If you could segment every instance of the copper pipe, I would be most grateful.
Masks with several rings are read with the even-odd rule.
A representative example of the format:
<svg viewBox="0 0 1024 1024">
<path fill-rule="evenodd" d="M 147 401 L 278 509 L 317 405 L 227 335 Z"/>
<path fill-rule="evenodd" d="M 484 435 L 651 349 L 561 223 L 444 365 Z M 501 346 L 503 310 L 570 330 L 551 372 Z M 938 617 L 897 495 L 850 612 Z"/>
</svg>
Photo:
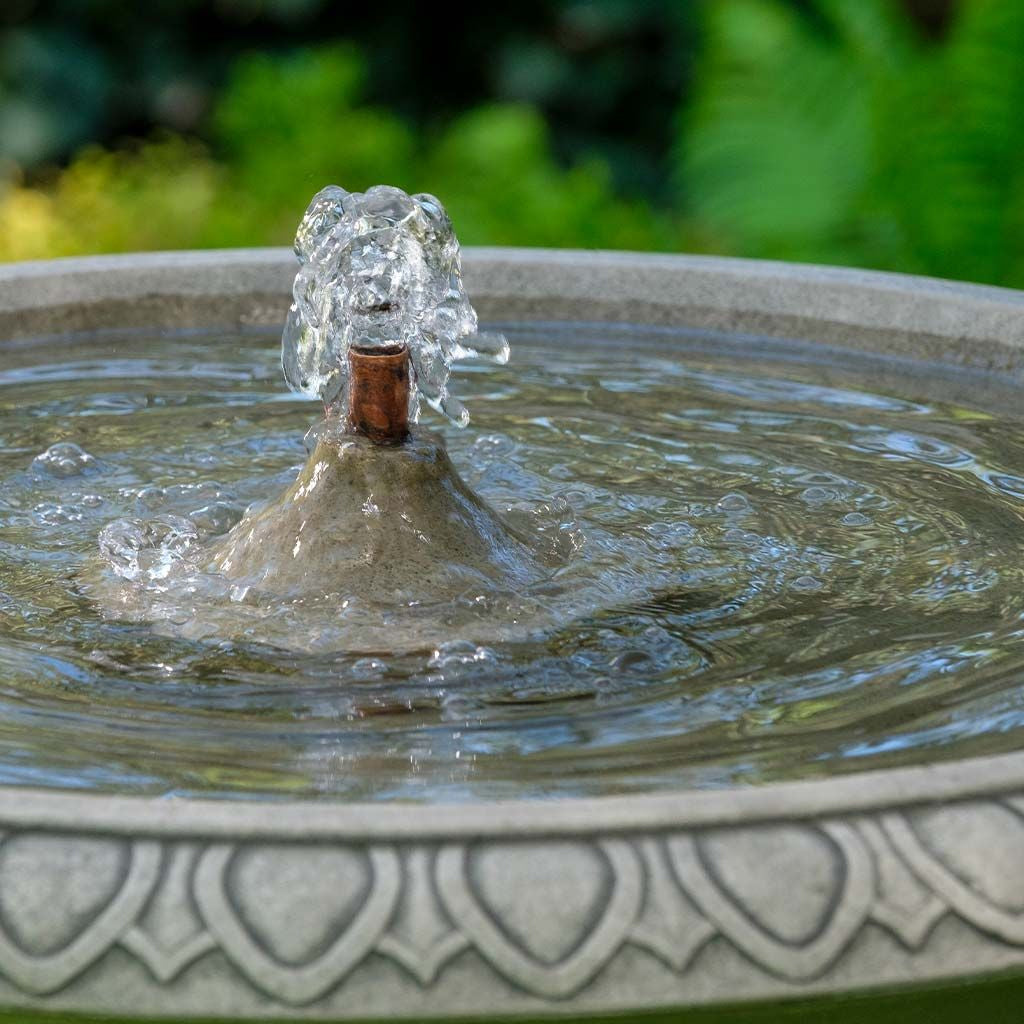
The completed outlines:
<svg viewBox="0 0 1024 1024">
<path fill-rule="evenodd" d="M 409 350 L 403 343 L 380 347 L 352 347 L 349 351 L 350 382 L 348 421 L 351 429 L 379 443 L 401 443 L 408 435 L 408 414 L 410 387 Z"/>
</svg>

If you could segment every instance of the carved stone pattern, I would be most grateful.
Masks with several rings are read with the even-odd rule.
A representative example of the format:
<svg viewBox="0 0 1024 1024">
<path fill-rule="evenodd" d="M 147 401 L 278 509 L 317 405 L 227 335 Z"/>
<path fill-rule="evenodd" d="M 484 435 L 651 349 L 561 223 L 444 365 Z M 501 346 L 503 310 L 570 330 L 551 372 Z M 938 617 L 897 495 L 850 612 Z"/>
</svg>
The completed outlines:
<svg viewBox="0 0 1024 1024">
<path fill-rule="evenodd" d="M 525 1005 L 573 1000 L 624 957 L 650 957 L 680 977 L 700 971 L 708 944 L 731 946 L 747 969 L 800 989 L 835 972 L 866 931 L 883 932 L 911 957 L 924 954 L 940 920 L 954 916 L 990 947 L 1024 951 L 1024 797 L 923 807 L 841 819 L 799 821 L 608 837 L 573 836 L 438 843 L 180 841 L 7 831 L 0 839 L 0 976 L 32 1005 L 108 969 L 113 950 L 142 964 L 152 987 L 173 1008 L 175 986 L 208 957 L 232 985 L 245 984 L 270 1006 L 307 1009 L 343 991 L 355 972 L 370 961 L 387 960 L 423 992 L 422 1012 L 430 1014 L 432 992 L 456 963 L 475 972 L 476 986 L 521 994 Z"/>
</svg>

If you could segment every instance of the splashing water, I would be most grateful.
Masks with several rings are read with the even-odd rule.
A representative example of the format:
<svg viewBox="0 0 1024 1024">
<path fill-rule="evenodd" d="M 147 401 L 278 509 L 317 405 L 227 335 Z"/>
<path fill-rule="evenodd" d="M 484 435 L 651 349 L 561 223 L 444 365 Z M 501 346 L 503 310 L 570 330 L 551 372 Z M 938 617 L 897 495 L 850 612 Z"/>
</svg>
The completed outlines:
<svg viewBox="0 0 1024 1024">
<path fill-rule="evenodd" d="M 381 185 L 353 194 L 337 186 L 328 186 L 314 196 L 298 228 L 294 248 L 301 265 L 293 284 L 293 301 L 282 336 L 282 365 L 288 385 L 296 392 L 320 397 L 333 411 L 346 412 L 349 348 L 377 348 L 403 343 L 409 347 L 414 377 L 409 418 L 416 422 L 420 395 L 457 425 L 464 426 L 470 421 L 466 408 L 447 390 L 452 361 L 483 356 L 502 364 L 508 361 L 510 346 L 502 334 L 477 333 L 477 316 L 466 295 L 462 278 L 459 244 L 446 211 L 438 199 L 428 194 L 408 195 L 400 189 Z"/>
</svg>

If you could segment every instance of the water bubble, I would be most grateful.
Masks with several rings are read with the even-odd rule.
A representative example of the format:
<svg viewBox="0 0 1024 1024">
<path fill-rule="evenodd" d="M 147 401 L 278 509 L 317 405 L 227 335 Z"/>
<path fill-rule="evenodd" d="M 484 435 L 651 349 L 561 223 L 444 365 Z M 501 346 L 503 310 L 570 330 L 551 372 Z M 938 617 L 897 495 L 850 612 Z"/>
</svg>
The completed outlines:
<svg viewBox="0 0 1024 1024">
<path fill-rule="evenodd" d="M 943 466 L 964 465 L 969 463 L 974 459 L 971 453 L 935 437 L 903 431 L 893 431 L 876 438 L 871 438 L 865 446 L 895 453 L 916 460 Z"/>
<path fill-rule="evenodd" d="M 805 502 L 812 505 L 819 505 L 829 503 L 837 499 L 835 491 L 824 487 L 816 486 L 812 486 L 805 489 L 800 495 L 800 499 Z"/>
<path fill-rule="evenodd" d="M 710 562 L 714 560 L 714 556 L 711 550 L 707 547 L 703 545 L 697 544 L 686 549 L 683 553 L 683 557 L 685 561 L 691 564 L 702 564 Z"/>
<path fill-rule="evenodd" d="M 506 456 L 512 452 L 515 446 L 512 440 L 505 435 L 493 434 L 484 434 L 477 437 L 473 443 L 473 449 L 481 458 L 490 458 Z"/>
<path fill-rule="evenodd" d="M 217 501 L 189 512 L 189 518 L 203 538 L 223 535 L 227 533 L 240 521 L 244 514 L 244 510 L 227 502 Z"/>
<path fill-rule="evenodd" d="M 386 662 L 378 658 L 370 657 L 357 659 L 351 666 L 351 672 L 353 676 L 364 678 L 377 678 L 382 676 L 386 673 L 388 666 Z"/>
<path fill-rule="evenodd" d="M 696 528 L 689 523 L 680 521 L 671 523 L 661 522 L 653 523 L 646 527 L 646 532 L 650 537 L 654 546 L 660 550 L 672 550 L 684 544 L 691 542 L 697 534 Z"/>
<path fill-rule="evenodd" d="M 123 496 L 135 498 L 143 511 L 161 511 L 186 513 L 190 506 L 194 507 L 199 503 L 230 502 L 234 500 L 234 494 L 213 479 L 195 482 L 174 484 L 165 486 L 148 486 L 133 490 L 129 489 L 122 492 Z"/>
<path fill-rule="evenodd" d="M 836 473 L 821 471 L 815 471 L 805 472 L 798 467 L 788 467 L 789 471 L 797 474 L 798 482 L 810 486 L 817 485 L 828 486 L 826 485 L 841 486 L 846 485 L 849 481 Z"/>
<path fill-rule="evenodd" d="M 533 511 L 535 531 L 547 540 L 551 556 L 561 560 L 568 560 L 585 546 L 585 536 L 580 526 L 573 509 L 565 497 L 560 496 L 551 502 L 537 506 Z"/>
<path fill-rule="evenodd" d="M 721 511 L 732 513 L 749 511 L 751 507 L 750 503 L 746 496 L 738 492 L 735 492 L 724 495 L 717 503 L 716 508 Z"/>
<path fill-rule="evenodd" d="M 79 522 L 84 518 L 84 512 L 80 506 L 73 504 L 65 504 L 46 502 L 37 505 L 34 510 L 35 517 L 40 524 L 53 526 Z"/>
<path fill-rule="evenodd" d="M 96 458 L 72 442 L 61 442 L 53 445 L 34 458 L 32 465 L 33 471 L 44 472 L 54 477 L 65 478 L 81 475 L 96 466 Z"/>
<path fill-rule="evenodd" d="M 198 535 L 195 525 L 187 519 L 176 516 L 166 516 L 152 521 L 121 519 L 108 524 L 101 532 L 99 539 L 100 552 L 117 575 L 129 580 L 149 579 L 154 580 L 165 578 L 173 565 L 196 542 Z"/>
<path fill-rule="evenodd" d="M 467 695 L 455 693 L 445 693 L 441 701 L 441 716 L 444 721 L 462 721 L 480 714 L 481 710 L 480 701 Z"/>
<path fill-rule="evenodd" d="M 433 652 L 428 662 L 428 667 L 436 669 L 440 668 L 459 667 L 495 661 L 495 653 L 487 647 L 476 645 L 468 641 L 455 640 L 440 644 Z"/>
<path fill-rule="evenodd" d="M 823 585 L 821 581 L 810 575 L 801 575 L 792 581 L 792 588 L 799 591 L 811 592 L 821 589 Z"/>
<path fill-rule="evenodd" d="M 982 478 L 987 480 L 990 484 L 1005 494 L 1017 499 L 1024 499 L 1024 477 L 1003 473 L 999 473 L 983 470 L 981 474 Z"/>
<path fill-rule="evenodd" d="M 157 486 L 146 486 L 134 492 L 137 499 L 149 507 L 161 507 L 165 502 L 167 493 L 165 488 Z M 123 496 L 129 496 L 133 493 L 131 489 L 126 489 L 121 492 Z"/>
<path fill-rule="evenodd" d="M 860 512 L 851 512 L 844 516 L 840 521 L 842 525 L 850 527 L 858 527 L 870 525 L 872 521 L 870 517 Z"/>
</svg>

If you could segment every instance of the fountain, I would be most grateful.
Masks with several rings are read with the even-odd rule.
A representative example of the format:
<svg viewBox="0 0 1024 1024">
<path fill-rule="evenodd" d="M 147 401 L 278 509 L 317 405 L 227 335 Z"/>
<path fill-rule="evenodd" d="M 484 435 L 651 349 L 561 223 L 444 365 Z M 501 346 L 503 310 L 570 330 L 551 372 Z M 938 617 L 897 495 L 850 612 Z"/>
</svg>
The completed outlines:
<svg viewBox="0 0 1024 1024">
<path fill-rule="evenodd" d="M 83 588 L 114 619 L 134 618 L 164 632 L 194 638 L 238 639 L 258 630 L 262 642 L 305 652 L 395 652 L 435 646 L 450 628 L 450 607 L 471 592 L 495 611 L 461 628 L 462 640 L 508 640 L 529 630 L 538 609 L 513 613 L 489 600 L 497 593 L 518 598 L 550 583 L 562 559 L 543 532 L 517 528 L 471 489 L 458 474 L 440 437 L 418 427 L 420 396 L 459 427 L 468 424 L 468 411 L 448 390 L 451 361 L 489 354 L 499 365 L 509 361 L 509 345 L 502 334 L 480 334 L 462 283 L 459 246 L 444 208 L 434 196 L 411 196 L 385 185 L 352 195 L 333 185 L 315 195 L 299 227 L 295 249 L 300 262 L 282 342 L 282 366 L 291 389 L 322 401 L 326 417 L 306 434 L 309 457 L 292 484 L 277 497 L 254 507 L 212 546 L 202 544 L 191 522 L 144 521 L 117 519 L 100 533 L 104 563 L 85 578 Z M 295 628 L 297 606 L 304 623 Z"/>
<path fill-rule="evenodd" d="M 1017 995 L 1024 953 L 1019 892 L 1024 876 L 1024 757 L 1017 711 L 1020 532 L 1024 450 L 1018 423 L 1024 300 L 1017 292 L 886 274 L 695 257 L 469 249 L 462 290 L 454 236 L 438 201 L 388 190 L 324 190 L 307 212 L 294 255 L 273 249 L 65 260 L 0 268 L 0 645 L 5 668 L 0 763 L 0 1007 L 134 1019 L 436 1019 L 498 1015 L 530 1019 L 714 1010 L 722 1020 L 768 1003 L 815 1016 L 968 1013 Z M 326 418 L 306 436 L 311 405 L 280 392 L 271 347 L 283 321 L 286 380 L 325 404 Z M 495 330 L 479 335 L 465 292 L 514 343 L 513 361 Z M 992 977 L 958 996 L 927 994 L 938 986 Z M 452 360 L 497 355 L 449 380 Z M 434 410 L 429 430 L 417 422 L 419 396 Z"/>
</svg>

